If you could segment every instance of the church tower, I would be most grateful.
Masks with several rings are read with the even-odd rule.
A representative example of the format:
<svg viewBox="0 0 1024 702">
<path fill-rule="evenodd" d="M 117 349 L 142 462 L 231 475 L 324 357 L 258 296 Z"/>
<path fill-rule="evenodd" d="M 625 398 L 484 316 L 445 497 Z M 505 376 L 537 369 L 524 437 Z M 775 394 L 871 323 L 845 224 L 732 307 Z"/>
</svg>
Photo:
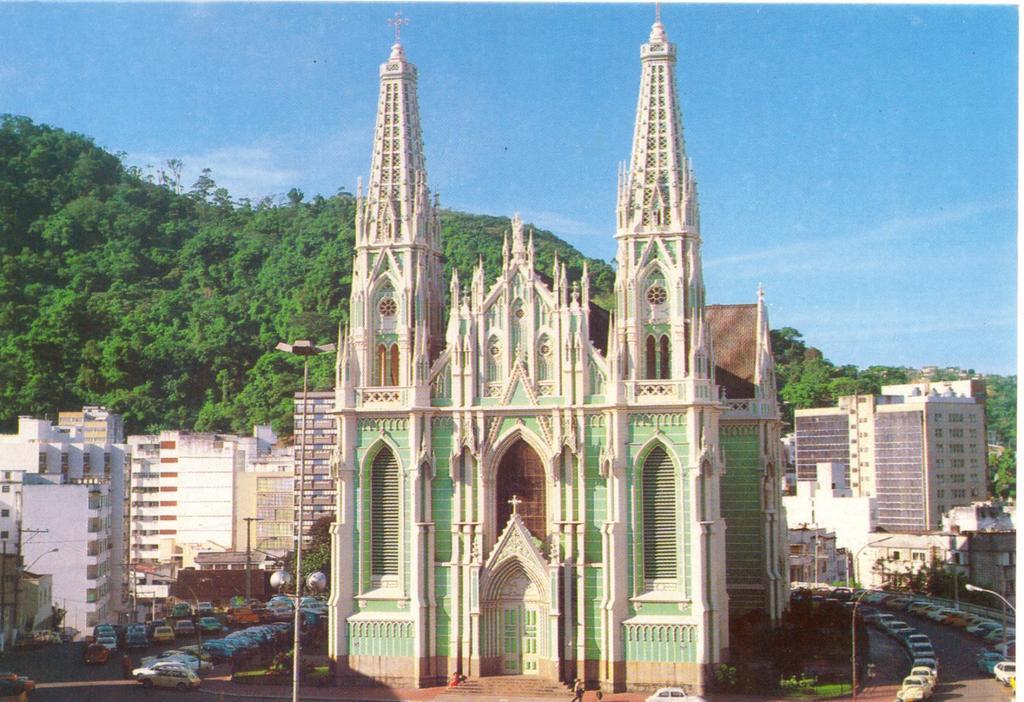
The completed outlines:
<svg viewBox="0 0 1024 702">
<path fill-rule="evenodd" d="M 668 41 L 663 25 L 657 20 L 641 50 L 642 72 L 630 166 L 619 170 L 617 217 L 616 339 L 622 354 L 620 365 L 623 376 L 629 380 L 682 378 L 709 379 L 708 348 L 704 325 L 704 289 L 701 270 L 699 213 L 696 184 L 686 153 L 675 78 L 676 46 Z"/>
<path fill-rule="evenodd" d="M 359 187 L 355 228 L 355 250 L 350 315 L 350 369 L 353 388 L 424 388 L 430 360 L 435 357 L 443 344 L 440 233 L 437 198 L 428 189 L 417 96 L 417 70 L 406 58 L 401 44 L 396 42 L 387 61 L 380 66 L 380 88 L 369 182 L 365 192 Z"/>
</svg>

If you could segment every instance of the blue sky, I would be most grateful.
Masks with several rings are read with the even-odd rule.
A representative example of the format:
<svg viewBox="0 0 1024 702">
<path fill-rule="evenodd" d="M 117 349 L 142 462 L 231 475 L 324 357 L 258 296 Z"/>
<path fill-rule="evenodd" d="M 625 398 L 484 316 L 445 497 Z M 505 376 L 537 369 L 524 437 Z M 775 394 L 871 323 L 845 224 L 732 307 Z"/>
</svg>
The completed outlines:
<svg viewBox="0 0 1024 702">
<path fill-rule="evenodd" d="M 669 36 L 678 46 L 678 76 L 687 144 L 699 181 L 706 285 L 710 302 L 752 302 L 759 282 L 765 285 L 773 326 L 793 326 L 837 364 L 954 365 L 1003 374 L 1015 370 L 1017 173 L 1017 11 L 1015 7 L 666 5 L 661 10 Z M 446 207 L 522 218 L 561 235 L 591 257 L 613 258 L 615 168 L 629 156 L 639 72 L 638 48 L 649 32 L 654 7 L 638 5 L 204 4 L 0 4 L 0 110 L 83 133 L 144 169 L 180 157 L 188 185 L 205 165 L 235 196 L 279 195 L 296 186 L 308 195 L 355 189 L 356 178 L 368 172 L 379 67 L 394 37 L 385 20 L 398 8 L 410 17 L 402 41 L 420 73 L 420 97 L 429 179 Z"/>
</svg>

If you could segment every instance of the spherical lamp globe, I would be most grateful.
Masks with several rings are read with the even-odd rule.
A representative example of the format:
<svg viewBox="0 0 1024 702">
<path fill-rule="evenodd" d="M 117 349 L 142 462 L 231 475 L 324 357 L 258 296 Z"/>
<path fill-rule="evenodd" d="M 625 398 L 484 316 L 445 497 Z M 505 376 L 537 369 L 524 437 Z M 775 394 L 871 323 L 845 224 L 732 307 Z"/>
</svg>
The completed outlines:
<svg viewBox="0 0 1024 702">
<path fill-rule="evenodd" d="M 270 582 L 271 586 L 279 591 L 287 587 L 291 584 L 292 580 L 291 574 L 283 570 L 278 570 L 271 575 Z"/>
<path fill-rule="evenodd" d="M 327 576 L 322 572 L 316 571 L 309 574 L 306 580 L 306 585 L 308 589 L 314 592 L 323 592 L 327 586 Z"/>
</svg>

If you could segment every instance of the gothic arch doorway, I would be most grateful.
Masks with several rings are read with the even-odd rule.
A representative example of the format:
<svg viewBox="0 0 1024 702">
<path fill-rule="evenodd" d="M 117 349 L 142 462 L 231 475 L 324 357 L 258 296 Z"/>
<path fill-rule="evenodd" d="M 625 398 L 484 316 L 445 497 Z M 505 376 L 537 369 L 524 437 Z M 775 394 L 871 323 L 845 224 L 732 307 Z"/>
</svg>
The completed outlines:
<svg viewBox="0 0 1024 702">
<path fill-rule="evenodd" d="M 509 447 L 502 457 L 496 474 L 495 493 L 496 535 L 500 535 L 507 525 L 512 512 L 512 498 L 517 497 L 517 510 L 525 526 L 535 538 L 543 540 L 547 537 L 546 478 L 542 459 L 526 441 L 519 439 Z"/>
</svg>

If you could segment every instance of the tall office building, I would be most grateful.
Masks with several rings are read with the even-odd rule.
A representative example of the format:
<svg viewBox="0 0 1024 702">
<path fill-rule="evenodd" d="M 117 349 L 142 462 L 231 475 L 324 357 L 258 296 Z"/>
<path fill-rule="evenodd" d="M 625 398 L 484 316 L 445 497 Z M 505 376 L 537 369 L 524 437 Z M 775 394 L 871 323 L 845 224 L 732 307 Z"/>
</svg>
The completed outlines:
<svg viewBox="0 0 1024 702">
<path fill-rule="evenodd" d="M 963 380 L 914 383 L 882 387 L 880 395 L 842 396 L 834 408 L 796 410 L 795 427 L 797 473 L 801 479 L 814 479 L 817 463 L 844 463 L 848 482 L 854 496 L 876 497 L 878 526 L 892 531 L 939 529 L 944 511 L 987 498 L 986 467 L 986 441 L 983 380 Z"/>
<path fill-rule="evenodd" d="M 304 444 L 305 456 L 305 476 L 303 526 L 305 532 L 304 543 L 309 541 L 309 529 L 320 518 L 334 516 L 337 491 L 331 472 L 331 463 L 337 438 L 337 421 L 333 413 L 335 401 L 335 391 L 309 391 L 308 403 L 303 411 L 302 392 L 296 392 L 294 398 L 294 506 L 296 516 L 298 511 L 301 450 Z"/>
</svg>

